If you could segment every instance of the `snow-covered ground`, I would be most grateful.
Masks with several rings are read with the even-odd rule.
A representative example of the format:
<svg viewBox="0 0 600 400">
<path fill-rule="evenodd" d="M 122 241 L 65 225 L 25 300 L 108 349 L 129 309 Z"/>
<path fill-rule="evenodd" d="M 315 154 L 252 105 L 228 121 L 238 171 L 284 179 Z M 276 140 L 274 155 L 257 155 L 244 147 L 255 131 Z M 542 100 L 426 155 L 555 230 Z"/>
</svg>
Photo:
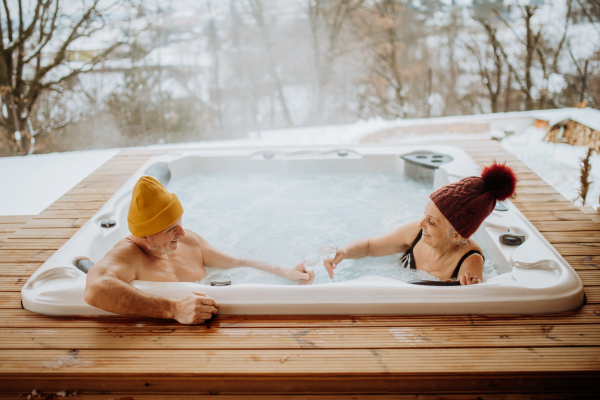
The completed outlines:
<svg viewBox="0 0 600 400">
<path fill-rule="evenodd" d="M 587 155 L 588 148 L 584 146 L 573 146 L 566 144 L 556 144 L 543 141 L 545 130 L 531 127 L 522 133 L 511 136 L 502 140 L 501 145 L 522 161 L 539 176 L 552 186 L 565 197 L 578 205 L 582 204 L 581 198 L 577 200 L 580 187 L 580 173 L 581 159 Z M 600 185 L 600 155 L 594 153 L 591 158 L 592 169 L 591 174 L 592 182 L 586 200 L 586 204 L 595 208 L 599 207 Z"/>
<path fill-rule="evenodd" d="M 0 215 L 37 215 L 86 177 L 115 155 L 119 150 L 97 150 L 36 155 L 21 157 L 0 157 L 0 186 L 2 194 L 0 198 Z"/>
</svg>

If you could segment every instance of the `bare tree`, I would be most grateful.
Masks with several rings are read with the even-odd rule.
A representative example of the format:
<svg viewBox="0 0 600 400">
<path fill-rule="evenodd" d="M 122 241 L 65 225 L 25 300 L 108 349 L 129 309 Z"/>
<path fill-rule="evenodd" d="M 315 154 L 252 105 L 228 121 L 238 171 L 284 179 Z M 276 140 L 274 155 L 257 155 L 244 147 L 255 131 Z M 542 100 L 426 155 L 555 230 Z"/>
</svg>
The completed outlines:
<svg viewBox="0 0 600 400">
<path fill-rule="evenodd" d="M 366 46 L 370 54 L 370 70 L 363 80 L 365 89 L 361 100 L 364 118 L 373 114 L 388 117 L 403 117 L 409 114 L 424 116 L 425 115 L 429 64 L 428 55 L 425 40 L 430 33 L 425 23 L 427 17 L 420 9 L 413 7 L 410 1 L 396 0 L 381 0 L 370 5 L 357 18 L 357 33 L 368 38 Z"/>
<path fill-rule="evenodd" d="M 283 85 L 277 65 L 274 53 L 274 45 L 271 36 L 270 30 L 265 20 L 264 9 L 262 0 L 248 0 L 252 14 L 257 24 L 266 47 L 267 56 L 267 60 L 271 76 L 277 91 L 279 100 L 282 107 L 285 120 L 289 126 L 293 126 L 293 124 L 285 96 L 283 89 Z"/>
<path fill-rule="evenodd" d="M 476 42 L 470 43 L 466 43 L 465 46 L 477 61 L 478 69 L 478 73 L 485 88 L 490 101 L 491 111 L 494 113 L 499 111 L 499 101 L 502 91 L 502 82 L 504 61 L 500 44 L 497 38 L 497 32 L 496 28 L 492 26 L 490 22 L 484 19 L 476 17 L 476 19 L 483 27 L 487 37 L 486 47 L 482 50 Z"/>
<path fill-rule="evenodd" d="M 317 77 L 317 99 L 315 111 L 315 122 L 320 124 L 325 106 L 325 98 L 326 88 L 331 77 L 336 59 L 346 51 L 342 43 L 343 39 L 342 34 L 345 26 L 348 20 L 363 4 L 365 0 L 308 0 L 308 12 L 311 34 L 315 68 Z"/>
<path fill-rule="evenodd" d="M 80 74 L 90 71 L 118 46 L 126 41 L 126 36 L 113 41 L 87 61 L 75 67 L 67 66 L 67 52 L 70 45 L 79 38 L 88 37 L 106 28 L 105 16 L 116 3 L 112 3 L 108 8 L 99 6 L 99 0 L 87 1 L 82 2 L 79 8 L 74 9 L 72 2 L 65 6 L 58 0 L 38 0 L 31 3 L 23 0 L 9 2 L 5 0 L 0 8 L 1 17 L 0 22 L 0 91 L 4 103 L 10 110 L 5 117 L 0 117 L 0 124 L 4 131 L 1 143 L 13 153 L 28 154 L 32 136 L 27 121 L 41 95 L 48 90 L 61 90 L 64 83 Z M 31 5 L 32 9 L 26 9 Z"/>
</svg>

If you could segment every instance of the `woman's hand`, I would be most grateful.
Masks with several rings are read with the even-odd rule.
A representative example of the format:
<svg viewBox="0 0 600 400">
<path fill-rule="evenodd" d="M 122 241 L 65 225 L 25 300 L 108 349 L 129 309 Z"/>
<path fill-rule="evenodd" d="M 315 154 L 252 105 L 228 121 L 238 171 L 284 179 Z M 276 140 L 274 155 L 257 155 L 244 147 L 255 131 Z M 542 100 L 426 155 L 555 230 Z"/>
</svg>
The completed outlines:
<svg viewBox="0 0 600 400">
<path fill-rule="evenodd" d="M 460 277 L 460 281 L 461 285 L 468 285 L 480 283 L 482 282 L 482 280 L 476 276 L 471 276 L 471 274 L 468 270 L 465 274 Z"/>
<path fill-rule="evenodd" d="M 290 268 L 285 269 L 286 271 L 285 277 L 293 281 L 300 281 L 298 285 L 308 285 L 312 283 L 314 279 L 315 275 L 314 271 L 309 272 L 305 269 L 304 265 L 301 261 L 296 267 Z"/>
<path fill-rule="evenodd" d="M 323 264 L 325 267 L 330 277 L 330 279 L 333 279 L 334 274 L 333 273 L 333 269 L 335 269 L 338 264 L 346 257 L 346 250 L 343 248 L 339 248 L 337 251 L 333 261 L 330 262 L 326 260 L 324 260 Z"/>
</svg>

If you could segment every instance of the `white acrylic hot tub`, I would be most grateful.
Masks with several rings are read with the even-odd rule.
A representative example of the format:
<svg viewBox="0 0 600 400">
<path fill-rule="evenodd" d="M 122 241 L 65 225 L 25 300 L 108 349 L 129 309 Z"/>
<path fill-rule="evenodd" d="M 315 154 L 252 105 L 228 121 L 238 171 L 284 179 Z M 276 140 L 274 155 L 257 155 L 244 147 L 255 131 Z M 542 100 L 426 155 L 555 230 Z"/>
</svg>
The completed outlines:
<svg viewBox="0 0 600 400">
<path fill-rule="evenodd" d="M 511 203 L 507 202 L 509 211 L 494 211 L 484 222 L 477 233 L 479 240 L 485 241 L 486 255 L 494 258 L 501 274 L 477 285 L 445 287 L 419 286 L 384 277 L 370 276 L 347 281 L 305 286 L 246 284 L 218 287 L 189 283 L 131 282 L 135 287 L 146 292 L 178 300 L 192 291 L 201 291 L 216 299 L 220 305 L 220 314 L 527 314 L 559 312 L 575 309 L 583 304 L 583 286 L 578 276 L 559 254 Z M 143 174 L 159 162 L 169 167 L 172 182 L 195 173 L 235 172 L 260 173 L 273 171 L 311 173 L 406 173 L 406 163 L 400 156 L 420 151 L 439 153 L 453 157 L 452 161 L 434 170 L 434 189 L 480 172 L 479 166 L 462 150 L 448 146 L 410 147 L 370 147 L 356 146 L 342 151 L 332 148 L 299 148 L 258 151 L 248 149 L 183 151 L 153 158 L 140 168 L 80 230 L 32 275 L 22 290 L 23 307 L 34 312 L 53 315 L 95 315 L 110 314 L 85 303 L 83 295 L 87 276 L 74 265 L 75 257 L 86 257 L 96 262 L 121 239 L 128 235 L 126 216 L 133 186 Z M 501 244 L 497 238 L 510 227 L 528 236 L 526 242 L 517 247 Z M 99 222 L 109 217 L 118 223 L 113 228 L 101 228 Z"/>
</svg>

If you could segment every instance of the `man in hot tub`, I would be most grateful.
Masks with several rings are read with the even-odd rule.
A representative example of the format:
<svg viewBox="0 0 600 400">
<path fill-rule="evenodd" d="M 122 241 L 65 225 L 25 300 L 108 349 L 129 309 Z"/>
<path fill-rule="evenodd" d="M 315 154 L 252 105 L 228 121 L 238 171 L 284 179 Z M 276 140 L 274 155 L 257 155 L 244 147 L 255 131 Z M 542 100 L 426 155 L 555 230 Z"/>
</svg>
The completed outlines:
<svg viewBox="0 0 600 400">
<path fill-rule="evenodd" d="M 203 293 L 191 293 L 178 301 L 148 294 L 137 289 L 129 283 L 135 280 L 166 282 L 197 282 L 206 275 L 205 267 L 228 268 L 247 266 L 266 271 L 296 281 L 303 285 L 312 283 L 315 272 L 307 272 L 301 263 L 293 268 L 284 268 L 262 261 L 235 257 L 221 252 L 196 233 L 182 227 L 183 208 L 176 195 L 168 192 L 155 178 L 144 176 L 135 184 L 127 219 L 131 235 L 122 240 L 88 271 L 84 298 L 88 304 L 116 314 L 135 315 L 176 320 L 183 324 L 199 324 L 209 319 L 218 312 L 218 303 Z"/>
<path fill-rule="evenodd" d="M 494 209 L 497 201 L 502 201 L 514 195 L 517 179 L 512 169 L 504 164 L 494 163 L 482 170 L 481 177 L 472 176 L 442 187 L 431 195 L 425 209 L 425 214 L 421 220 L 406 223 L 393 231 L 380 236 L 355 240 L 339 248 L 333 260 L 323 262 L 331 278 L 333 278 L 333 270 L 344 259 L 359 259 L 368 256 L 377 257 L 395 254 L 403 252 L 401 262 L 403 267 L 413 269 L 421 269 L 438 278 L 447 280 L 456 279 L 464 286 L 483 282 L 484 257 L 481 249 L 471 236 Z"/>
</svg>

